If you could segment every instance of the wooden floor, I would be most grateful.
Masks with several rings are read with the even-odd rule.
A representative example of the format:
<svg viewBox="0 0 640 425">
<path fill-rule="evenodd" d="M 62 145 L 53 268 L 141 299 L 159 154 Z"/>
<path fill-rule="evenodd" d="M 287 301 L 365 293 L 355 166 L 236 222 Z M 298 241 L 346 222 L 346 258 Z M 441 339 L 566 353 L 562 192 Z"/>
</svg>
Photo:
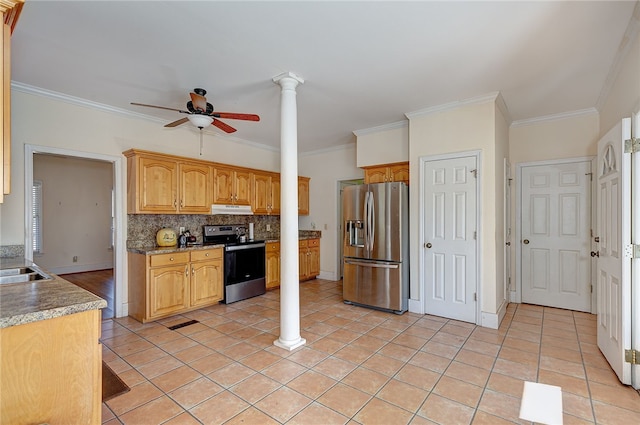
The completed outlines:
<svg viewBox="0 0 640 425">
<path fill-rule="evenodd" d="M 102 309 L 102 319 L 109 319 L 114 317 L 114 276 L 113 269 L 99 270 L 79 273 L 65 274 L 59 276 L 80 287 L 106 300 L 108 304 L 106 308 Z"/>
</svg>

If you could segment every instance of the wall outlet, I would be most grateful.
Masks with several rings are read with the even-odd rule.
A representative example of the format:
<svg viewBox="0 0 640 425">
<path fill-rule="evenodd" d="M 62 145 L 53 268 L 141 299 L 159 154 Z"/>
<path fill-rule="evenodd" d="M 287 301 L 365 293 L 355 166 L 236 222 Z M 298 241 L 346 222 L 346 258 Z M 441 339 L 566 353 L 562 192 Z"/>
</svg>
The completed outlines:
<svg viewBox="0 0 640 425">
<path fill-rule="evenodd" d="M 183 226 L 179 227 L 179 233 L 180 235 L 184 234 L 185 230 L 185 228 L 186 227 Z"/>
<path fill-rule="evenodd" d="M 266 224 L 266 231 L 271 231 L 271 227 L 270 224 Z"/>
<path fill-rule="evenodd" d="M 78 261 L 78 256 L 73 256 L 73 261 L 74 263 Z"/>
</svg>

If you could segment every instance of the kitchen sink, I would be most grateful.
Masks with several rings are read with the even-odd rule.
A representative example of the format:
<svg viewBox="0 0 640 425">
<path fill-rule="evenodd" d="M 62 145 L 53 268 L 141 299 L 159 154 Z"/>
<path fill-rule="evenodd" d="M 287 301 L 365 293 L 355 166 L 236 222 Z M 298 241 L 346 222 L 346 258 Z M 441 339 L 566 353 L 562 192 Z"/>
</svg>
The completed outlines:
<svg viewBox="0 0 640 425">
<path fill-rule="evenodd" d="M 0 269 L 0 284 L 7 284 L 24 283 L 38 281 L 52 280 L 53 278 L 47 274 L 35 267 L 29 266 L 31 267 L 19 267 Z"/>
</svg>

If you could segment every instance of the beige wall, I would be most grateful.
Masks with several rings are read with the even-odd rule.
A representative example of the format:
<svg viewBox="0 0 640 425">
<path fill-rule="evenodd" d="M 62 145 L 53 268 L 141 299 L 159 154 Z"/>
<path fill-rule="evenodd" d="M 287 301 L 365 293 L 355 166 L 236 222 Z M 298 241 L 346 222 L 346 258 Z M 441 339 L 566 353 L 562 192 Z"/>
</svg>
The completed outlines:
<svg viewBox="0 0 640 425">
<path fill-rule="evenodd" d="M 43 248 L 42 253 L 33 257 L 37 264 L 56 274 L 113 268 L 113 250 L 111 244 L 111 200 L 113 184 L 113 167 L 112 163 L 50 155 L 34 154 L 33 171 L 34 180 L 42 181 L 43 205 L 42 223 Z M 77 256 L 77 262 L 73 261 L 73 256 Z"/>
<path fill-rule="evenodd" d="M 30 144 L 112 156 L 122 158 L 122 152 L 133 147 L 141 149 L 274 171 L 279 171 L 280 156 L 278 152 L 247 143 L 240 143 L 209 133 L 205 133 L 203 155 L 199 156 L 199 136 L 196 129 L 186 126 L 172 129 L 164 128 L 162 123 L 139 119 L 80 106 L 13 90 L 12 98 L 12 192 L 0 206 L 0 245 L 20 245 L 24 243 L 24 144 Z M 126 206 L 126 162 L 123 161 L 121 201 Z M 37 122 L 26 118 L 37 116 Z"/>
<path fill-rule="evenodd" d="M 573 115 L 569 115 L 563 118 L 536 121 L 526 124 L 512 125 L 509 131 L 509 148 L 510 160 L 514 169 L 517 163 L 557 159 L 593 156 L 597 154 L 597 142 L 599 134 L 599 118 L 597 112 L 594 110 L 589 112 Z"/>
<path fill-rule="evenodd" d="M 505 175 L 505 162 L 509 157 L 509 124 L 505 116 L 496 103 L 495 108 L 495 153 L 494 157 L 495 165 L 495 173 L 494 177 L 495 191 L 495 240 L 494 238 L 496 256 L 495 260 L 496 276 L 495 287 L 496 285 L 495 300 L 496 311 L 491 313 L 505 313 L 500 309 L 505 309 L 508 298 L 507 295 L 506 282 L 504 273 L 505 261 L 505 228 L 504 224 L 505 220 L 505 192 L 506 188 Z M 492 238 L 492 235 L 486 234 L 482 236 Z"/>
<path fill-rule="evenodd" d="M 503 272 L 496 269 L 497 257 L 504 255 L 496 250 L 496 205 L 499 204 L 502 212 L 501 200 L 497 200 L 496 187 L 496 146 L 496 121 L 495 102 L 491 100 L 483 103 L 463 105 L 455 109 L 423 115 L 411 115 L 409 124 L 410 178 L 410 218 L 411 238 L 410 244 L 411 278 L 411 300 L 417 300 L 422 291 L 420 279 L 419 261 L 422 251 L 419 245 L 421 235 L 418 235 L 420 206 L 418 202 L 422 185 L 419 179 L 419 166 L 421 158 L 436 155 L 480 150 L 481 154 L 479 167 L 481 187 L 480 209 L 479 213 L 481 242 L 480 251 L 480 279 L 482 298 L 481 311 L 491 314 L 497 313 L 497 284 Z M 504 139 L 499 142 L 504 145 Z M 419 301 L 424 302 L 424 297 Z"/>
<path fill-rule="evenodd" d="M 374 129 L 356 131 L 357 141 L 357 166 L 362 167 L 366 166 L 409 161 L 409 135 L 408 122 L 401 122 L 388 126 L 384 126 Z"/>
<path fill-rule="evenodd" d="M 338 214 L 339 181 L 363 178 L 364 174 L 362 169 L 356 167 L 356 153 L 355 144 L 342 148 L 310 155 L 302 155 L 298 160 L 299 174 L 310 177 L 310 215 L 299 219 L 300 229 L 312 229 L 311 223 L 315 223 L 315 230 L 322 230 L 321 247 L 321 273 L 320 277 L 328 279 L 339 279 L 339 244 L 342 240 L 338 236 L 339 219 Z"/>
</svg>

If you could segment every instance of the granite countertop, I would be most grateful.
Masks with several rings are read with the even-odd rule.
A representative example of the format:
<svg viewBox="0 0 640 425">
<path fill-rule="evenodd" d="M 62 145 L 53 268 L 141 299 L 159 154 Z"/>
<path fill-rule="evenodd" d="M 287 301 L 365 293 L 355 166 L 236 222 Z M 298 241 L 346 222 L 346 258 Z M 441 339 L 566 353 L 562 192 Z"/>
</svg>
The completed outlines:
<svg viewBox="0 0 640 425">
<path fill-rule="evenodd" d="M 99 309 L 107 307 L 107 301 L 53 274 L 45 272 L 51 276 L 53 280 L 43 280 L 25 283 L 7 284 L 0 285 L 0 328 L 4 328 L 72 314 L 90 310 Z M 1 268 L 26 266 L 31 267 L 33 263 L 22 258 L 14 258 L 10 259 L 2 259 Z"/>
<path fill-rule="evenodd" d="M 133 247 L 129 247 L 127 250 L 128 252 L 146 255 L 165 254 L 170 253 L 183 252 L 187 252 L 197 250 L 203 250 L 217 248 L 224 248 L 224 244 L 205 245 L 199 244 L 195 244 L 191 245 L 188 245 L 184 247 L 180 247 L 176 245 L 168 247 L 161 247 L 156 245 Z"/>
<path fill-rule="evenodd" d="M 211 249 L 225 246 L 223 244 L 213 245 L 202 245 L 201 242 L 184 247 L 180 247 L 177 245 L 169 247 L 161 247 L 154 244 L 152 245 L 128 245 L 127 252 L 147 255 L 164 254 L 168 253 L 185 252 L 196 250 Z M 302 230 L 299 233 L 299 240 L 315 239 L 321 237 L 321 231 L 308 230 L 310 231 Z M 267 243 L 280 242 L 280 235 L 257 235 L 256 240 L 264 241 Z"/>
</svg>

